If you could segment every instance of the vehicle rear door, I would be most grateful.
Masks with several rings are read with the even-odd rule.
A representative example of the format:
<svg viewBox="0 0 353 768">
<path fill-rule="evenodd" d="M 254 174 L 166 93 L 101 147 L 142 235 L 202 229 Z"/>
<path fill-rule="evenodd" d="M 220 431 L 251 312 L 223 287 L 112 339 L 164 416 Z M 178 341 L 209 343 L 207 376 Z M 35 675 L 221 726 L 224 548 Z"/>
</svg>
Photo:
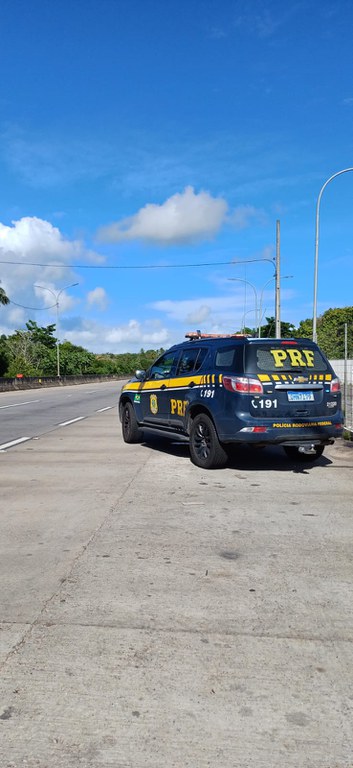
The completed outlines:
<svg viewBox="0 0 353 768">
<path fill-rule="evenodd" d="M 190 402 L 199 396 L 200 388 L 200 371 L 208 354 L 208 347 L 188 346 L 182 350 L 178 363 L 175 376 L 170 382 L 169 393 L 170 422 L 173 427 L 180 428 L 184 425 L 184 421 L 187 408 Z"/>
<path fill-rule="evenodd" d="M 334 375 L 330 365 L 319 348 L 312 341 L 304 340 L 276 340 L 272 342 L 265 340 L 248 344 L 246 352 L 246 374 L 256 375 L 263 387 L 263 393 L 250 398 L 250 414 L 255 417 L 267 417 L 281 421 L 294 420 L 299 423 L 303 419 L 304 423 L 311 418 L 332 416 L 339 407 L 339 399 L 334 384 Z"/>
</svg>

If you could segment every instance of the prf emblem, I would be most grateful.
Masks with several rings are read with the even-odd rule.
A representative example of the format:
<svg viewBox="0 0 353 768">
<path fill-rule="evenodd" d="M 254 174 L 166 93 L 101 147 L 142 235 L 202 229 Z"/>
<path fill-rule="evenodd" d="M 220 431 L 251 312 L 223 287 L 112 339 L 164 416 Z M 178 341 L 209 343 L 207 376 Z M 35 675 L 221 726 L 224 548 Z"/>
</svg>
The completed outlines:
<svg viewBox="0 0 353 768">
<path fill-rule="evenodd" d="M 183 417 L 185 416 L 186 408 L 188 404 L 189 400 L 181 400 L 171 399 L 170 402 L 171 414 L 176 414 Z"/>
<path fill-rule="evenodd" d="M 158 402 L 157 397 L 155 394 L 151 394 L 150 397 L 150 409 L 151 413 L 156 414 L 158 413 Z"/>
<path fill-rule="evenodd" d="M 297 367 L 314 367 L 314 351 L 309 349 L 297 349 L 299 348 L 292 349 L 271 349 L 270 352 L 273 357 L 275 368 L 280 368 L 284 367 L 284 362 L 289 363 L 292 368 Z"/>
</svg>

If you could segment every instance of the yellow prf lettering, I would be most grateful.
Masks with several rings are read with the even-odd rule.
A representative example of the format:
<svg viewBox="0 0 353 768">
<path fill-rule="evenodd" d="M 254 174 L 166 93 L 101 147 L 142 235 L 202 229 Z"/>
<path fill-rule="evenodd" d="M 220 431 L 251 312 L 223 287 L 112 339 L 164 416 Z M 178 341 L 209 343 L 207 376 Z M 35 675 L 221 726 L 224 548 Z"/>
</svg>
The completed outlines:
<svg viewBox="0 0 353 768">
<path fill-rule="evenodd" d="M 291 365 L 292 367 L 297 366 L 305 366 L 305 362 L 301 354 L 300 350 L 296 349 L 288 349 L 288 354 L 290 358 Z"/>
<path fill-rule="evenodd" d="M 181 400 L 171 399 L 170 402 L 170 406 L 171 414 L 173 415 L 177 414 L 179 416 L 185 416 L 186 409 L 188 402 L 187 400 Z"/>
<path fill-rule="evenodd" d="M 286 359 L 287 355 L 286 351 L 284 350 L 272 349 L 274 350 L 270 350 L 271 354 L 273 355 L 275 366 L 276 368 L 281 367 L 283 367 L 283 361 Z"/>
<path fill-rule="evenodd" d="M 310 367 L 314 367 L 314 351 L 312 350 L 308 350 L 304 349 L 303 351 L 302 349 L 303 354 L 305 357 L 307 362 L 307 366 Z"/>
</svg>

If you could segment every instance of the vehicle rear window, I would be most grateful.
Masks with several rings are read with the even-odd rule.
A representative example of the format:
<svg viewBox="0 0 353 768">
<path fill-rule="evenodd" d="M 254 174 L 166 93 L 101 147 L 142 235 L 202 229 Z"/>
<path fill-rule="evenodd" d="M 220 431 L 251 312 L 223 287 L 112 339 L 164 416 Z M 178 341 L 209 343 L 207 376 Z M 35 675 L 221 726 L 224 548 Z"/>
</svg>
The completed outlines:
<svg viewBox="0 0 353 768">
<path fill-rule="evenodd" d="M 329 370 L 329 366 L 318 347 L 302 344 L 284 344 L 278 343 L 262 345 L 252 344 L 247 347 L 246 352 L 246 372 L 260 372 L 279 373 L 287 371 L 291 371 L 322 372 Z"/>
</svg>

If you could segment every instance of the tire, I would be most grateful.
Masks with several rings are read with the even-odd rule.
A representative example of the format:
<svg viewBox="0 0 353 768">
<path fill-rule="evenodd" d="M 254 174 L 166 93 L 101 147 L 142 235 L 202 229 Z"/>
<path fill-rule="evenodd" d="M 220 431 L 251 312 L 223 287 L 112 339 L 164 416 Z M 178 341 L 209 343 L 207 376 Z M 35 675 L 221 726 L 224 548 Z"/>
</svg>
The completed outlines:
<svg viewBox="0 0 353 768">
<path fill-rule="evenodd" d="M 122 408 L 121 420 L 122 424 L 122 434 L 124 442 L 129 443 L 136 443 L 140 441 L 142 436 L 142 431 L 138 426 L 136 418 L 132 404 L 130 402 L 126 402 Z"/>
<path fill-rule="evenodd" d="M 284 450 L 286 454 L 291 460 L 301 462 L 308 463 L 313 462 L 320 458 L 324 450 L 324 446 L 320 445 L 315 446 L 315 453 L 310 453 L 306 454 L 299 451 L 298 447 L 294 446 L 284 446 Z"/>
<path fill-rule="evenodd" d="M 228 455 L 220 443 L 213 423 L 209 416 L 201 412 L 194 419 L 191 425 L 189 442 L 191 459 L 194 464 L 199 467 L 205 469 L 219 468 L 225 466 L 228 459 Z"/>
</svg>

